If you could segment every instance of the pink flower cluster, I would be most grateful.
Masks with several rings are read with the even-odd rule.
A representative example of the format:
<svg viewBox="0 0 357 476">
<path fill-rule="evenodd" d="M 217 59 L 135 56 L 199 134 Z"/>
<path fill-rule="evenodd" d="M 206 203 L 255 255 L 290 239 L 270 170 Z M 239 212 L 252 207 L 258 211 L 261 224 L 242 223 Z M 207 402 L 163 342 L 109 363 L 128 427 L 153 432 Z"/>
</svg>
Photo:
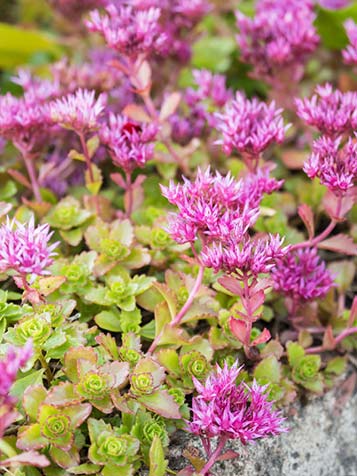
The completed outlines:
<svg viewBox="0 0 357 476">
<path fill-rule="evenodd" d="M 328 136 L 332 137 L 352 131 L 357 128 L 357 92 L 349 92 L 343 93 L 338 90 L 333 90 L 332 85 L 328 84 L 316 86 L 315 93 L 310 99 L 306 98 L 302 99 L 296 99 L 297 114 L 306 123 L 316 128 L 322 133 Z"/>
<path fill-rule="evenodd" d="M 157 128 L 154 124 L 146 125 L 141 125 L 122 116 L 111 114 L 109 118 L 108 124 L 101 128 L 100 137 L 103 144 L 107 146 L 109 152 L 114 164 L 122 168 L 125 172 L 130 173 L 137 167 L 141 168 L 145 166 L 146 162 L 153 159 L 154 149 L 153 141 L 157 133 Z"/>
<path fill-rule="evenodd" d="M 192 243 L 199 237 L 205 244 L 216 240 L 226 242 L 232 235 L 239 242 L 247 230 L 254 222 L 257 217 L 258 210 L 250 206 L 249 200 L 243 204 L 241 195 L 243 188 L 242 181 L 237 181 L 229 174 L 225 177 L 221 176 L 217 171 L 215 175 L 211 175 L 209 168 L 204 172 L 199 169 L 194 183 L 184 178 L 184 184 L 170 183 L 169 187 L 161 187 L 163 195 L 173 204 L 178 207 L 179 212 L 169 216 L 169 229 L 173 239 L 180 243 Z"/>
<path fill-rule="evenodd" d="M 279 411 L 272 410 L 273 402 L 269 402 L 265 393 L 266 387 L 261 387 L 254 381 L 251 387 L 243 383 L 237 385 L 236 381 L 241 370 L 236 362 L 230 369 L 226 363 L 223 369 L 217 365 L 216 372 L 211 374 L 204 384 L 195 379 L 194 383 L 198 395 L 193 398 L 192 407 L 192 421 L 187 423 L 188 431 L 199 436 L 205 441 L 213 437 L 217 437 L 228 439 L 238 439 L 244 444 L 262 438 L 288 431 L 284 426 L 284 420 Z"/>
<path fill-rule="evenodd" d="M 126 57 L 135 60 L 141 54 L 147 54 L 159 51 L 163 48 L 166 36 L 163 32 L 159 22 L 161 9 L 152 7 L 144 10 L 136 9 L 131 6 L 117 6 L 111 4 L 106 7 L 107 14 L 102 14 L 97 10 L 92 11 L 86 25 L 90 31 L 100 33 L 104 38 L 109 47 L 114 49 Z"/>
<path fill-rule="evenodd" d="M 0 135 L 6 139 L 12 141 L 20 152 L 27 157 L 44 149 L 48 143 L 51 136 L 50 131 L 52 126 L 48 105 L 48 101 L 59 94 L 59 85 L 55 80 L 54 82 L 32 78 L 30 74 L 25 71 L 20 71 L 18 77 L 13 78 L 15 83 L 19 84 L 23 88 L 24 92 L 23 97 L 16 97 L 9 93 L 0 97 Z"/>
<path fill-rule="evenodd" d="M 171 134 L 174 141 L 182 145 L 186 145 L 195 137 L 201 137 L 217 126 L 214 111 L 223 107 L 232 97 L 232 91 L 226 87 L 226 80 L 225 76 L 217 74 L 212 74 L 212 71 L 204 70 L 194 70 L 192 75 L 197 86 L 196 88 L 187 88 L 183 100 L 185 109 L 188 109 L 188 113 L 184 114 L 182 110 L 171 116 L 170 121 L 172 130 Z"/>
<path fill-rule="evenodd" d="M 288 76 L 284 79 L 291 81 L 300 81 L 304 65 L 308 57 L 317 47 L 319 40 L 313 24 L 315 19 L 312 0 L 259 0 L 257 4 L 255 18 L 249 18 L 240 12 L 236 13 L 239 32 L 237 39 L 243 61 L 252 65 L 254 76 L 274 84 L 280 81 L 280 75 Z"/>
<path fill-rule="evenodd" d="M 0 227 L 0 271 L 4 272 L 11 270 L 22 276 L 29 274 L 33 277 L 46 274 L 46 268 L 52 264 L 52 257 L 55 255 L 54 250 L 58 245 L 58 243 L 48 244 L 53 233 L 49 231 L 49 225 L 46 224 L 35 227 L 34 219 L 32 216 L 27 225 L 14 220 L 9 220 Z"/>
<path fill-rule="evenodd" d="M 304 170 L 310 178 L 319 177 L 321 184 L 326 186 L 337 195 L 345 194 L 348 190 L 352 188 L 357 179 L 357 143 L 351 138 L 341 146 L 342 138 L 340 137 L 333 139 L 329 137 L 322 137 L 314 142 L 313 147 L 313 151 L 307 162 L 304 165 Z"/>
<path fill-rule="evenodd" d="M 246 237 L 238 244 L 235 240 L 229 241 L 227 245 L 222 245 L 222 243 L 213 243 L 211 247 L 206 246 L 201 253 L 201 259 L 203 264 L 209 268 L 213 268 L 215 272 L 223 271 L 227 273 L 241 273 L 247 276 L 257 276 L 262 273 L 268 273 L 276 266 L 276 261 L 284 257 L 289 247 L 282 248 L 283 240 L 278 236 L 269 235 L 269 238 L 256 240 Z"/>
<path fill-rule="evenodd" d="M 319 298 L 324 297 L 333 286 L 333 279 L 330 272 L 326 267 L 325 263 L 321 260 L 315 248 L 307 248 L 289 252 L 283 259 L 277 261 L 277 265 L 272 271 L 273 282 L 275 290 L 284 295 L 288 296 L 297 301 L 307 301 Z"/>
<path fill-rule="evenodd" d="M 95 91 L 91 91 L 79 89 L 73 94 L 70 94 L 54 101 L 49 104 L 51 120 L 55 123 L 60 125 L 65 128 L 74 130 L 78 133 L 84 134 L 96 130 L 99 124 L 98 121 L 100 117 L 103 113 L 108 99 L 104 93 L 97 98 L 95 96 Z"/>
<path fill-rule="evenodd" d="M 16 417 L 16 413 L 13 409 L 15 403 L 15 399 L 9 395 L 11 387 L 15 381 L 19 369 L 24 367 L 29 359 L 31 358 L 33 353 L 31 341 L 28 341 L 23 348 L 16 348 L 11 346 L 9 347 L 5 356 L 0 362 L 0 438 L 2 437 L 7 427 L 13 422 Z"/>
<path fill-rule="evenodd" d="M 355 22 L 351 19 L 350 19 L 345 22 L 345 28 L 350 44 L 342 51 L 343 59 L 346 64 L 356 66 L 357 64 L 357 26 Z"/>
<path fill-rule="evenodd" d="M 0 360 L 0 399 L 1 403 L 7 402 L 10 398 L 9 393 L 10 389 L 16 378 L 19 369 L 24 367 L 29 359 L 31 358 L 33 353 L 31 341 L 28 341 L 23 348 L 17 348 L 10 346 L 4 359 Z"/>
<path fill-rule="evenodd" d="M 277 109 L 273 101 L 268 105 L 255 98 L 251 100 L 245 98 L 244 94 L 237 92 L 235 100 L 228 104 L 222 114 L 217 114 L 217 128 L 223 135 L 223 139 L 217 142 L 223 145 L 224 152 L 228 155 L 234 150 L 240 153 L 243 157 L 248 158 L 257 159 L 263 151 L 273 143 L 282 143 L 284 139 L 285 133 L 289 126 L 284 126 L 283 119 L 281 115 L 282 109 Z"/>
</svg>

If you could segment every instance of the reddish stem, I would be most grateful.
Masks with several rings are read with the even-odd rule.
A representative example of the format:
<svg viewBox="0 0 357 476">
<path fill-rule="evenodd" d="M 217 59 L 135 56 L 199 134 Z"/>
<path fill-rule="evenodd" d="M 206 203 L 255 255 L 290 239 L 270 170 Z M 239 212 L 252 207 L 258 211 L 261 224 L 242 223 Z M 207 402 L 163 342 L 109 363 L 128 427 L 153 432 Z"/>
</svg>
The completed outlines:
<svg viewBox="0 0 357 476">
<path fill-rule="evenodd" d="M 357 327 L 352 327 L 346 329 L 339 334 L 335 339 L 335 349 L 339 343 L 345 338 L 356 333 L 357 333 Z M 306 349 L 304 353 L 309 354 L 319 353 L 328 350 L 334 350 L 332 349 L 325 349 L 324 346 L 317 346 Z"/>
<path fill-rule="evenodd" d="M 131 178 L 131 174 L 128 172 L 126 172 L 126 186 L 127 198 L 128 198 L 126 206 L 126 214 L 129 219 L 131 215 L 133 210 L 133 188 Z"/>
<path fill-rule="evenodd" d="M 216 462 L 221 454 L 225 446 L 228 439 L 226 436 L 222 436 L 216 448 L 212 454 L 210 455 L 209 459 L 204 467 L 199 473 L 203 475 L 201 476 L 208 476 L 209 472 L 211 468 Z"/>
<path fill-rule="evenodd" d="M 91 159 L 86 140 L 85 139 L 83 132 L 77 132 L 77 133 L 79 137 L 82 149 L 86 164 L 89 175 L 89 179 L 91 184 L 95 183 L 95 179 L 92 164 Z M 95 205 L 98 216 L 100 216 L 100 206 L 99 202 L 98 197 L 96 194 L 94 198 L 95 202 Z"/>
<path fill-rule="evenodd" d="M 27 156 L 26 153 L 23 153 L 23 158 L 28 174 L 31 184 L 33 193 L 36 201 L 40 203 L 42 202 L 42 198 L 41 196 L 40 189 L 38 181 L 36 174 L 34 163 L 34 157 Z"/>
</svg>

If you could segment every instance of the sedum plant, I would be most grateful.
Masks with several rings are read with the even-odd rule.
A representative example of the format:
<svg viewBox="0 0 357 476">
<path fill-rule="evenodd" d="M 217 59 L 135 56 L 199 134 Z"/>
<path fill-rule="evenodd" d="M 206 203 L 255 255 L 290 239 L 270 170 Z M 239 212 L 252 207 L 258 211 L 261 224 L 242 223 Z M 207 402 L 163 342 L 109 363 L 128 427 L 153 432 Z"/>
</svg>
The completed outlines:
<svg viewBox="0 0 357 476">
<path fill-rule="evenodd" d="M 342 384 L 357 343 L 357 299 L 353 296 L 357 249 L 356 206 L 356 87 L 353 73 L 357 64 L 356 17 L 353 7 L 340 11 L 348 2 L 297 0 L 247 0 L 236 8 L 209 0 L 136 1 L 60 0 L 15 10 L 16 21 L 53 31 L 51 53 L 29 58 L 26 67 L 10 72 L 13 52 L 3 53 L 0 105 L 0 446 L 0 471 L 17 476 L 117 475 L 122 476 L 214 476 L 217 464 L 238 457 L 241 446 L 289 431 L 288 405 L 303 397 L 305 401 Z M 201 443 L 196 453 L 184 447 L 178 469 L 170 461 L 171 441 L 185 431 Z M 28 50 L 13 60 L 26 61 Z M 346 12 L 354 17 L 342 24 Z"/>
</svg>

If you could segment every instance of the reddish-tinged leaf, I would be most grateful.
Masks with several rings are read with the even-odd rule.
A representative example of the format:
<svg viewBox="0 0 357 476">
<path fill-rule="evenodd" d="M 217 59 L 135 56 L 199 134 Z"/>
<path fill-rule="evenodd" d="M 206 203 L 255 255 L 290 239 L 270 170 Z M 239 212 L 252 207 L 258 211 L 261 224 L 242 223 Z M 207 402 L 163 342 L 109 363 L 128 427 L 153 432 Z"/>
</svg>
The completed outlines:
<svg viewBox="0 0 357 476">
<path fill-rule="evenodd" d="M 308 232 L 309 239 L 313 239 L 315 231 L 314 224 L 314 217 L 312 209 L 306 204 L 301 204 L 298 209 L 298 213 L 304 224 Z"/>
<path fill-rule="evenodd" d="M 329 216 L 333 219 L 339 221 L 343 221 L 345 216 L 350 210 L 354 204 L 356 200 L 356 190 L 349 191 L 351 192 L 343 198 L 340 204 L 340 198 L 338 197 L 332 192 L 328 190 L 325 195 L 323 199 L 323 204 L 326 211 Z"/>
<path fill-rule="evenodd" d="M 49 460 L 43 455 L 35 451 L 28 451 L 2 461 L 0 461 L 0 466 L 1 466 L 24 465 L 32 466 L 42 468 L 49 466 L 50 464 Z"/>
<path fill-rule="evenodd" d="M 126 184 L 124 179 L 120 173 L 114 173 L 110 174 L 111 179 L 118 185 L 122 188 L 125 189 L 126 189 Z"/>
<path fill-rule="evenodd" d="M 147 113 L 144 108 L 138 105 L 134 104 L 129 104 L 124 108 L 123 113 L 124 115 L 133 120 L 140 122 L 149 123 L 151 120 L 150 116 Z"/>
<path fill-rule="evenodd" d="M 318 248 L 349 255 L 357 256 L 357 245 L 353 241 L 351 237 L 342 233 L 323 241 L 318 244 Z"/>
<path fill-rule="evenodd" d="M 218 282 L 227 290 L 233 294 L 235 295 L 242 296 L 242 288 L 240 284 L 235 278 L 226 276 L 226 277 L 219 278 Z"/>
<path fill-rule="evenodd" d="M 68 451 L 65 451 L 59 448 L 52 446 L 49 451 L 51 459 L 59 466 L 66 469 L 67 468 L 78 465 L 80 461 L 80 456 L 78 451 L 76 448 L 72 448 Z"/>
<path fill-rule="evenodd" d="M 262 344 L 268 341 L 271 337 L 271 335 L 268 329 L 264 328 L 264 329 L 260 335 L 253 341 L 251 345 L 254 346 L 258 346 L 256 345 Z"/>
<path fill-rule="evenodd" d="M 249 302 L 251 309 L 251 313 L 254 314 L 256 310 L 258 310 L 263 304 L 265 300 L 265 296 L 264 291 L 260 290 L 253 295 L 249 301 Z"/>
<path fill-rule="evenodd" d="M 39 279 L 38 281 L 39 291 L 43 296 L 47 296 L 51 294 L 55 291 L 60 288 L 62 284 L 66 281 L 66 277 L 62 276 L 52 276 L 48 277 L 44 277 Z"/>
<path fill-rule="evenodd" d="M 48 395 L 46 399 L 46 404 L 57 406 L 65 406 L 79 403 L 84 399 L 75 392 L 75 388 L 73 384 L 69 382 L 61 382 L 61 383 L 53 387 L 49 390 Z"/>
<path fill-rule="evenodd" d="M 239 458 L 239 453 L 236 452 L 232 450 L 229 450 L 224 453 L 224 454 L 217 458 L 217 461 L 224 461 L 237 458 L 238 456 Z"/>
<path fill-rule="evenodd" d="M 165 390 L 159 390 L 149 395 L 141 396 L 136 399 L 151 411 L 165 418 L 174 419 L 181 419 L 182 417 L 180 413 L 178 404 L 174 400 L 172 396 Z"/>
<path fill-rule="evenodd" d="M 181 94 L 178 92 L 174 92 L 168 96 L 164 101 L 162 105 L 159 117 L 160 121 L 164 121 L 168 118 L 173 114 L 174 114 L 181 100 Z"/>
<path fill-rule="evenodd" d="M 244 321 L 236 319 L 232 317 L 229 320 L 229 326 L 232 333 L 241 343 L 245 344 L 249 342 L 249 337 L 246 324 Z"/>
</svg>

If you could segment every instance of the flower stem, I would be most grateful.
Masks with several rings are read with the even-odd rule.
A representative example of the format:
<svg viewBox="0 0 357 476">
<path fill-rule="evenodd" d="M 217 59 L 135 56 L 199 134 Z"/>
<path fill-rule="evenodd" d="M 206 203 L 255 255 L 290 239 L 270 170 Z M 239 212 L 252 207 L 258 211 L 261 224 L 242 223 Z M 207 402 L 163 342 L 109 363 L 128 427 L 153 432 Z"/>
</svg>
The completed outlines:
<svg viewBox="0 0 357 476">
<path fill-rule="evenodd" d="M 80 140 L 81 145 L 87 168 L 89 176 L 89 180 L 92 185 L 95 181 L 94 173 L 90 155 L 86 141 L 83 132 L 77 132 L 78 136 Z M 96 194 L 94 198 L 97 214 L 100 215 L 100 207 L 98 197 Z"/>
<path fill-rule="evenodd" d="M 209 473 L 209 471 L 213 465 L 214 465 L 221 454 L 223 450 L 228 438 L 226 437 L 222 437 L 213 453 L 210 455 L 209 459 L 204 467 L 201 471 L 200 474 L 203 476 L 207 476 Z"/>
<path fill-rule="evenodd" d="M 197 277 L 194 285 L 185 303 L 179 312 L 175 317 L 169 324 L 169 327 L 172 328 L 178 326 L 183 318 L 190 308 L 202 283 L 205 267 L 202 265 L 200 265 Z M 155 338 L 147 352 L 148 354 L 152 354 L 158 345 L 164 333 L 163 329 Z"/>
<path fill-rule="evenodd" d="M 126 189 L 127 195 L 126 214 L 129 219 L 131 215 L 133 210 L 133 188 L 131 178 L 131 174 L 127 172 L 126 173 Z"/>
<path fill-rule="evenodd" d="M 326 229 L 324 231 L 314 238 L 310 240 L 299 243 L 296 244 L 291 246 L 290 250 L 294 250 L 304 248 L 310 247 L 314 247 L 330 235 L 330 234 L 334 229 L 337 223 L 336 220 L 332 219 L 330 223 Z"/>
<path fill-rule="evenodd" d="M 26 156 L 26 154 L 23 154 L 23 158 L 28 174 L 31 184 L 33 193 L 36 201 L 40 203 L 42 200 L 40 189 L 38 181 L 36 174 L 34 163 L 34 158 Z"/>
<path fill-rule="evenodd" d="M 345 338 L 356 333 L 357 333 L 357 327 L 350 327 L 341 332 L 335 339 L 335 347 Z M 311 347 L 305 350 L 306 355 L 307 354 L 311 354 L 318 353 L 322 352 L 326 350 L 331 350 L 329 349 L 325 349 L 323 345 L 321 346 Z"/>
</svg>

